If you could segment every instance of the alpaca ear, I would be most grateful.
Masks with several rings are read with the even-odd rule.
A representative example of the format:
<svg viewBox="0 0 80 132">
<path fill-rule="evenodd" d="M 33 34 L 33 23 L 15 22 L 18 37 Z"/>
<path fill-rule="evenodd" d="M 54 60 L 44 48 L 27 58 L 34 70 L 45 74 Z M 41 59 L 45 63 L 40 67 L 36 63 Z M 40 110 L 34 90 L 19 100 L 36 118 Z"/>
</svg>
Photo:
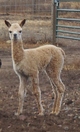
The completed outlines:
<svg viewBox="0 0 80 132">
<path fill-rule="evenodd" d="M 10 28 L 11 24 L 9 21 L 5 20 L 5 24 L 6 24 L 8 28 L 9 26 Z"/>
<path fill-rule="evenodd" d="M 21 21 L 20 26 L 23 27 L 24 23 L 25 25 L 26 19 L 25 19 Z"/>
</svg>

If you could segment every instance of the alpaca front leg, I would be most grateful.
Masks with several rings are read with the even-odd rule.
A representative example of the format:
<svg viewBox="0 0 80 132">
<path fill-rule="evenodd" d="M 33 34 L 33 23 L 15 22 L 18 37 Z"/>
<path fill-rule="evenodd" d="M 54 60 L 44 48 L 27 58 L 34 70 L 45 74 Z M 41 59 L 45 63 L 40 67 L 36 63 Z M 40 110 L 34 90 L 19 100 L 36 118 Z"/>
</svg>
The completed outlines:
<svg viewBox="0 0 80 132">
<path fill-rule="evenodd" d="M 19 115 L 23 112 L 23 108 L 24 98 L 24 91 L 20 89 L 19 90 L 19 104 L 18 108 L 17 115 Z"/>
<path fill-rule="evenodd" d="M 36 100 L 38 105 L 39 115 L 44 115 L 44 111 L 41 101 L 41 91 L 39 87 L 39 82 L 38 78 L 33 78 L 33 91 L 36 98 Z"/>
<path fill-rule="evenodd" d="M 19 115 L 23 112 L 23 108 L 24 98 L 24 78 L 20 77 L 20 83 L 18 95 L 19 97 L 19 104 L 17 113 L 15 113 L 15 115 Z"/>
</svg>

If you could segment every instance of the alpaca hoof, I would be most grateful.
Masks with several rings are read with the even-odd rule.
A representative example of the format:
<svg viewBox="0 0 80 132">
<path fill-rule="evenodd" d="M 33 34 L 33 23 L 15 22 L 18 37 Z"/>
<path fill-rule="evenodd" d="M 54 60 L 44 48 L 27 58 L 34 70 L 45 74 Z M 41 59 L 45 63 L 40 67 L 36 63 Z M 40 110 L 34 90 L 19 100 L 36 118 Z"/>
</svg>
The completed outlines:
<svg viewBox="0 0 80 132">
<path fill-rule="evenodd" d="M 42 112 L 41 112 L 37 115 L 42 116 L 45 114 Z"/>
<path fill-rule="evenodd" d="M 58 112 L 56 111 L 51 111 L 53 112 L 49 113 L 57 116 L 59 114 L 59 110 Z"/>
<path fill-rule="evenodd" d="M 14 113 L 15 116 L 19 116 L 19 113 L 17 112 Z"/>
<path fill-rule="evenodd" d="M 44 109 L 42 109 L 41 113 L 40 111 L 38 115 L 43 116 L 44 114 Z"/>
<path fill-rule="evenodd" d="M 15 112 L 15 116 L 18 116 L 22 114 L 18 112 Z"/>
<path fill-rule="evenodd" d="M 53 111 L 49 113 L 51 114 L 50 115 L 52 115 L 52 114 L 55 115 L 55 112 Z"/>
<path fill-rule="evenodd" d="M 55 112 L 56 117 L 58 114 L 59 116 L 59 112 Z"/>
</svg>

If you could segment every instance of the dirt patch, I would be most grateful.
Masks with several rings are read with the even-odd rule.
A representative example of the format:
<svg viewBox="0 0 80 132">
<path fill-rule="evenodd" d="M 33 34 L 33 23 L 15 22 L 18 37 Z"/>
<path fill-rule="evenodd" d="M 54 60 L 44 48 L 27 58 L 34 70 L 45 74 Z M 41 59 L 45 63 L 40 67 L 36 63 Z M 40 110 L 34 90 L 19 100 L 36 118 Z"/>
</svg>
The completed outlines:
<svg viewBox="0 0 80 132">
<path fill-rule="evenodd" d="M 17 76 L 14 72 L 12 66 L 11 54 L 10 49 L 10 44 L 0 43 L 0 57 L 2 60 L 2 66 L 0 70 L 0 132 L 54 132 L 67 132 L 65 131 L 72 132 L 79 132 L 80 130 L 80 47 L 79 42 L 76 42 L 73 46 L 69 41 L 68 45 L 62 41 L 62 42 L 63 43 L 58 45 L 63 48 L 65 50 L 66 54 L 65 64 L 64 68 L 62 72 L 62 79 L 66 87 L 66 89 L 64 97 L 61 111 L 59 115 L 58 116 L 50 115 L 51 110 L 54 99 L 52 99 L 52 92 L 50 84 L 44 73 L 40 73 L 40 85 L 42 93 L 42 102 L 45 109 L 45 115 L 40 117 L 39 115 L 38 117 L 38 110 L 36 104 L 35 98 L 31 91 L 32 91 L 31 82 L 29 81 L 26 87 L 28 88 L 28 93 L 26 98 L 25 99 L 23 115 L 17 117 L 13 114 L 16 112 L 18 105 L 18 93 L 19 81 Z M 25 49 L 26 47 L 35 47 L 40 46 L 37 44 L 34 45 L 30 44 L 24 44 Z"/>
</svg>

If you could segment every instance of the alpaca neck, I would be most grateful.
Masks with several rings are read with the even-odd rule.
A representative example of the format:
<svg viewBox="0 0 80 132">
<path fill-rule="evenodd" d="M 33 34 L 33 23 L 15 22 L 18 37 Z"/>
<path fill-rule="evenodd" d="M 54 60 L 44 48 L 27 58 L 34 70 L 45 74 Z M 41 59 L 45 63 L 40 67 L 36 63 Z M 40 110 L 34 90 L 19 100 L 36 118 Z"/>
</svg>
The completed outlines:
<svg viewBox="0 0 80 132">
<path fill-rule="evenodd" d="M 20 63 L 22 61 L 24 54 L 24 53 L 23 47 L 22 40 L 21 41 L 19 40 L 14 41 L 14 40 L 11 42 L 12 46 L 12 57 L 15 63 Z"/>
</svg>

